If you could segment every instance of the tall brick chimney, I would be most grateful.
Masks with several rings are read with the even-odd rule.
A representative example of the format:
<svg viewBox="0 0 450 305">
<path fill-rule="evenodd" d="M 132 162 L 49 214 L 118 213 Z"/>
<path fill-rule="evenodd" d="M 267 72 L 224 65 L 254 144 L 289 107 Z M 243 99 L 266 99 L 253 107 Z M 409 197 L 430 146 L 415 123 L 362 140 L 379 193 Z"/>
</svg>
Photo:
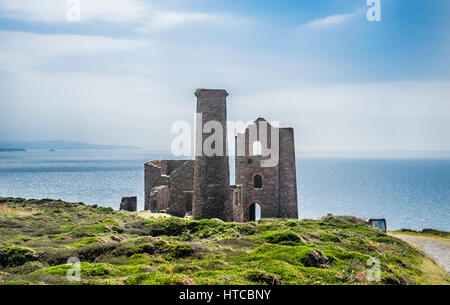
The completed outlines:
<svg viewBox="0 0 450 305">
<path fill-rule="evenodd" d="M 195 93 L 197 100 L 197 113 L 195 153 L 194 182 L 193 209 L 193 219 L 218 218 L 225 221 L 229 221 L 231 216 L 230 192 L 229 177 L 229 161 L 227 147 L 227 119 L 226 98 L 228 94 L 225 90 L 207 89 L 198 89 Z M 208 156 L 203 149 L 206 141 L 207 147 L 211 142 L 211 136 L 218 131 L 213 129 L 209 133 L 205 132 L 205 124 L 214 120 L 222 125 L 223 135 L 211 146 L 215 149 L 222 147 L 219 153 Z"/>
</svg>

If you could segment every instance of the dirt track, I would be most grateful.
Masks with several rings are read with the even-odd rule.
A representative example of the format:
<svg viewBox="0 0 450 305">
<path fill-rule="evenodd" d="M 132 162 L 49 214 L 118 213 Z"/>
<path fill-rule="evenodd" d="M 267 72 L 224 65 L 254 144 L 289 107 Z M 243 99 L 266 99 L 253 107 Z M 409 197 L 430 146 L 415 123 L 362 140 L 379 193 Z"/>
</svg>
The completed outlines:
<svg viewBox="0 0 450 305">
<path fill-rule="evenodd" d="M 431 258 L 448 273 L 450 274 L 450 240 L 424 236 L 415 236 L 403 234 L 391 234 L 391 235 L 403 240 L 404 240 L 417 247 Z"/>
</svg>

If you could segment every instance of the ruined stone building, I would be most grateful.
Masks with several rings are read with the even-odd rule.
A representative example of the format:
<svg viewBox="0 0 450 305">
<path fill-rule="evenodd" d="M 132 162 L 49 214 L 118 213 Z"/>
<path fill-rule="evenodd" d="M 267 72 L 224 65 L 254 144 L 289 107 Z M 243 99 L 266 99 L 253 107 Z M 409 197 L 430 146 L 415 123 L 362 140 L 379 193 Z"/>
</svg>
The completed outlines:
<svg viewBox="0 0 450 305">
<path fill-rule="evenodd" d="M 156 160 L 145 163 L 145 209 L 155 212 L 164 211 L 180 216 L 192 215 L 195 219 L 218 218 L 227 221 L 241 222 L 255 220 L 258 206 L 262 218 L 298 218 L 294 139 L 293 129 L 271 126 L 265 119 L 259 118 L 246 128 L 244 132 L 235 136 L 235 185 L 230 185 L 227 134 L 227 109 L 226 98 L 229 94 L 224 90 L 198 89 L 195 94 L 197 98 L 197 115 L 195 160 Z M 212 121 L 219 122 L 223 127 L 223 138 L 213 143 L 215 154 L 200 153 L 214 128 L 207 128 L 205 124 Z"/>
<path fill-rule="evenodd" d="M 298 218 L 297 195 L 294 138 L 294 133 L 292 128 L 279 128 L 271 126 L 264 118 L 258 118 L 254 123 L 246 128 L 244 133 L 236 135 L 236 151 L 238 148 L 238 142 L 240 137 L 245 146 L 242 148 L 246 150 L 241 154 L 236 152 L 235 156 L 235 182 L 237 186 L 241 187 L 242 205 L 238 210 L 240 214 L 234 216 L 237 221 L 247 221 L 255 219 L 255 206 L 260 205 L 262 218 Z M 271 150 L 272 152 L 279 152 L 278 161 L 273 166 L 261 167 L 261 161 L 265 160 L 268 161 L 272 156 L 266 156 L 273 145 L 278 145 L 278 150 Z M 270 143 L 276 138 L 272 136 L 274 132 L 278 134 L 278 143 Z M 252 137 L 251 132 L 252 127 L 256 135 Z"/>
<path fill-rule="evenodd" d="M 137 198 L 136 196 L 134 197 L 123 197 L 121 202 L 120 205 L 120 210 L 123 210 L 132 212 L 137 211 Z"/>
</svg>

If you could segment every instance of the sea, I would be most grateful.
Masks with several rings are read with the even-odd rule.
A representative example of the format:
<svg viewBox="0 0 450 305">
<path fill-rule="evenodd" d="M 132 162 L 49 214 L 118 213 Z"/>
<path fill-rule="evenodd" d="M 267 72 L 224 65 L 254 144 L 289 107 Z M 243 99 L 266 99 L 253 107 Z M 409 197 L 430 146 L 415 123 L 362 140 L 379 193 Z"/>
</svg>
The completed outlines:
<svg viewBox="0 0 450 305">
<path fill-rule="evenodd" d="M 429 228 L 450 231 L 450 157 L 445 154 L 377 156 L 344 156 L 331 154 L 297 153 L 296 161 L 299 218 L 318 219 L 330 213 L 334 215 L 353 215 L 364 219 L 375 218 L 385 218 L 388 230 L 407 228 L 418 230 Z M 0 197 L 21 197 L 30 199 L 51 198 L 74 202 L 81 202 L 119 209 L 122 196 L 138 196 L 138 209 L 143 209 L 144 185 L 144 163 L 149 160 L 175 158 L 169 154 L 155 153 L 139 149 L 115 150 L 28 150 L 24 152 L 0 152 Z M 233 160 L 230 160 L 230 174 L 232 183 L 234 175 Z"/>
</svg>

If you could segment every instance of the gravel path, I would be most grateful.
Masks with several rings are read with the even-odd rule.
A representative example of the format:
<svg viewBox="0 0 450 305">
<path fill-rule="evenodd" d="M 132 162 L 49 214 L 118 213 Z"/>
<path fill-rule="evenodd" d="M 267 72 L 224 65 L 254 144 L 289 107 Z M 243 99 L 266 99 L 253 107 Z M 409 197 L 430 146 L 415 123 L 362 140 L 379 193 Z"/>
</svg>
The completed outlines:
<svg viewBox="0 0 450 305">
<path fill-rule="evenodd" d="M 399 234 L 392 234 L 393 236 L 411 243 L 415 245 L 426 254 L 431 258 L 439 265 L 448 273 L 450 273 L 450 241 L 431 237 L 419 236 L 415 236 Z"/>
</svg>

